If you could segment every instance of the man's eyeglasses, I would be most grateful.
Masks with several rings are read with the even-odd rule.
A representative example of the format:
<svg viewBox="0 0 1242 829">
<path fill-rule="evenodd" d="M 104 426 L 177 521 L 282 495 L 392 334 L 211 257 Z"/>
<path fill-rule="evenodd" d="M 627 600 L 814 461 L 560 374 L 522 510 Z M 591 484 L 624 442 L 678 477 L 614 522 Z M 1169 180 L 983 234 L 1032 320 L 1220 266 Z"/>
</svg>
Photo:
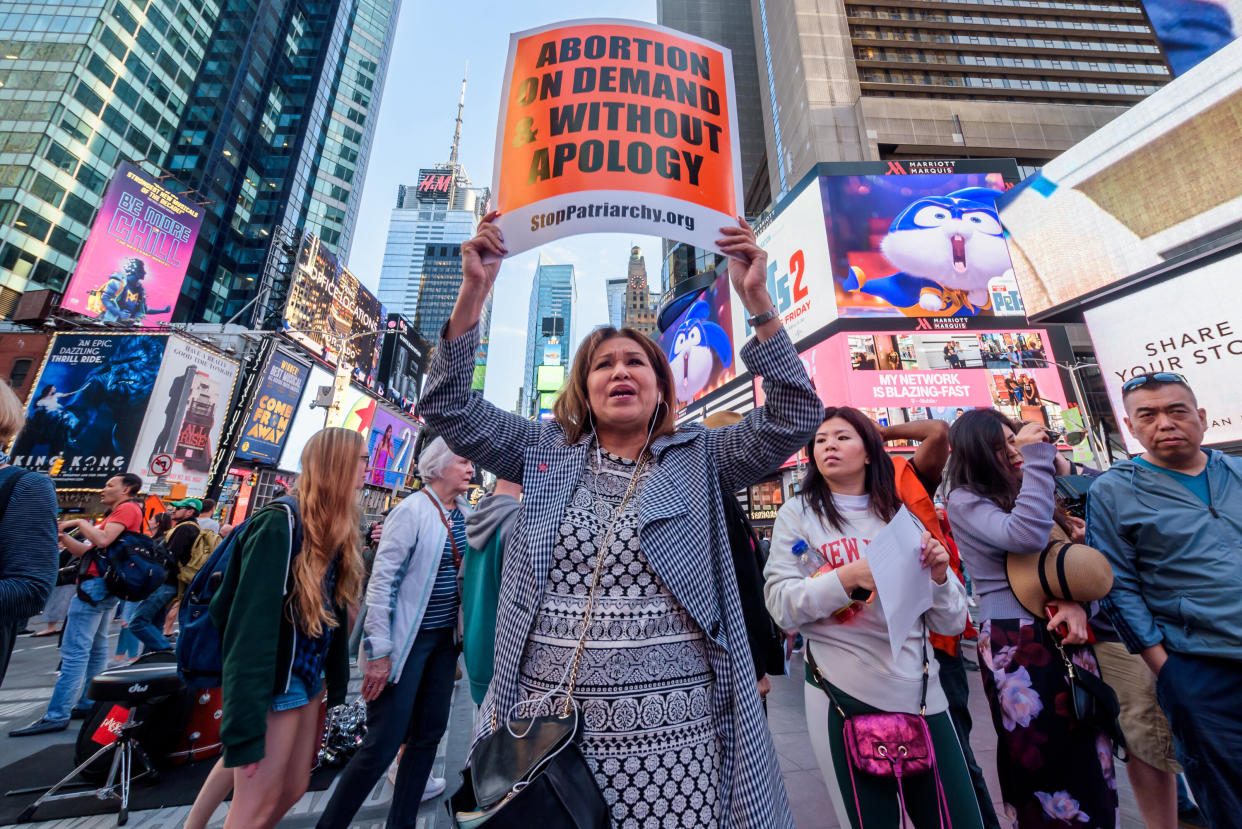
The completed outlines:
<svg viewBox="0 0 1242 829">
<path fill-rule="evenodd" d="M 1122 392 L 1126 393 L 1132 391 L 1152 382 L 1179 384 L 1185 386 L 1189 386 L 1187 379 L 1182 375 L 1170 372 L 1153 372 L 1155 373 L 1136 375 L 1122 385 Z"/>
</svg>

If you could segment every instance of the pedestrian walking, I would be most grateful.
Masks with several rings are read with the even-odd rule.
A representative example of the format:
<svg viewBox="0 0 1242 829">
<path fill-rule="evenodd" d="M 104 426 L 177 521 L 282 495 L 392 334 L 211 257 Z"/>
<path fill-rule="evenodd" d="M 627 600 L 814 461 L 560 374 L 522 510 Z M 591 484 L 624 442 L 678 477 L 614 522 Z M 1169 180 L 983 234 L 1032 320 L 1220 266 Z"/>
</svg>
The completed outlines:
<svg viewBox="0 0 1242 829">
<path fill-rule="evenodd" d="M 0 383 L 0 685 L 4 678 L 17 635 L 28 619 L 43 608 L 55 583 L 58 560 L 56 537 L 56 495 L 50 478 L 12 467 L 5 449 L 24 424 L 24 409 L 8 384 Z"/>
<path fill-rule="evenodd" d="M 45 714 L 35 723 L 9 732 L 9 736 L 27 736 L 63 730 L 67 728 L 72 717 L 85 718 L 93 706 L 87 692 L 91 680 L 106 667 L 108 656 L 108 630 L 119 601 L 109 593 L 103 579 L 105 550 L 124 532 L 140 533 L 143 525 L 142 509 L 134 501 L 142 487 L 142 478 L 130 472 L 108 478 L 100 494 L 100 501 L 108 510 L 96 525 L 82 518 L 60 521 L 58 538 L 61 545 L 81 561 L 77 581 L 77 593 L 71 601 L 61 644 L 61 669 Z"/>
<path fill-rule="evenodd" d="M 978 642 L 981 675 L 1000 744 L 996 758 L 1005 810 L 1018 828 L 1043 827 L 1053 820 L 1107 829 L 1116 825 L 1118 801 L 1110 738 L 1077 722 L 1063 700 L 1070 691 L 1064 665 L 1052 632 L 1064 623 L 1068 632 L 1059 640 L 1079 670 L 1100 674 L 1090 645 L 1085 608 L 1069 600 L 1048 603 L 1056 612 L 1050 620 L 1036 619 L 1017 599 L 1006 578 L 1006 555 L 1039 555 L 1048 544 L 1059 518 L 1067 535 L 1075 528 L 1056 511 L 1054 475 L 1055 451 L 1042 424 L 1028 423 L 1018 428 L 995 409 L 977 409 L 965 413 L 951 426 L 948 511 L 965 567 L 971 572 L 983 622 Z"/>
<path fill-rule="evenodd" d="M 736 425 L 708 431 L 699 425 L 675 428 L 675 388 L 666 357 L 652 340 L 633 329 L 592 331 L 578 349 L 550 422 L 534 422 L 501 410 L 470 390 L 479 318 L 506 249 L 492 213 L 463 247 L 463 281 L 453 313 L 436 347 L 419 410 L 455 451 L 525 488 L 521 516 L 507 550 L 502 580 L 494 678 L 478 718 L 478 738 L 505 727 L 510 718 L 561 711 L 580 640 L 583 644 L 573 695 L 584 716 L 580 746 L 617 826 L 676 812 L 684 825 L 791 826 L 792 822 L 772 743 L 761 711 L 725 529 L 721 496 L 762 479 L 803 445 L 821 419 L 822 408 L 766 289 L 766 257 L 747 224 L 721 230 L 720 249 L 729 256 L 729 278 L 758 336 L 740 352 L 751 371 L 762 377 L 768 401 Z"/>
<path fill-rule="evenodd" d="M 457 628 L 460 603 L 457 573 L 466 544 L 464 515 L 470 511 L 464 496 L 474 473 L 473 463 L 453 453 L 442 438 L 434 439 L 419 453 L 418 472 L 424 487 L 398 504 L 386 517 L 366 594 L 367 612 L 360 665 L 363 671 L 362 696 L 367 702 L 367 732 L 362 744 L 345 768 L 317 826 L 323 829 L 347 826 L 404 743 L 387 820 L 389 827 L 414 827 L 425 789 L 441 795 L 447 783 L 441 778 L 429 778 L 438 744 L 447 726 L 457 662 Z"/>
<path fill-rule="evenodd" d="M 227 829 L 275 826 L 306 791 L 319 732 L 319 714 L 326 684 L 328 706 L 344 702 L 348 681 L 348 605 L 356 601 L 363 571 L 358 550 L 359 494 L 364 482 L 368 456 L 362 435 L 344 428 L 328 428 L 313 434 L 300 455 L 302 471 L 292 495 L 298 508 L 291 513 L 279 504 L 266 506 L 249 521 L 226 566 L 222 582 L 210 606 L 211 620 L 220 631 L 223 663 L 221 740 L 224 746 L 223 764 L 233 771 L 233 799 L 225 825 Z M 215 797 L 206 788 L 200 797 Z"/>
<path fill-rule="evenodd" d="M 1242 814 L 1242 460 L 1202 446 L 1208 419 L 1183 376 L 1160 372 L 1135 376 L 1122 385 L 1127 427 L 1145 450 L 1141 455 L 1116 464 L 1093 482 L 1088 498 L 1087 539 L 1107 556 L 1114 569 L 1114 586 L 1102 605 L 1129 652 L 1139 654 L 1155 678 L 1155 696 L 1171 724 L 1177 755 L 1200 809 L 1214 829 L 1237 826 Z M 1165 811 L 1168 815 L 1168 784 L 1163 782 Z M 1139 745 L 1150 749 L 1149 739 Z"/>
<path fill-rule="evenodd" d="M 806 447 L 810 465 L 798 494 L 778 511 L 765 576 L 767 605 L 781 629 L 800 631 L 806 643 L 807 673 L 804 685 L 805 709 L 812 746 L 841 826 L 898 827 L 902 801 L 916 827 L 939 827 L 944 816 L 960 829 L 983 827 L 975 792 L 939 680 L 939 662 L 931 657 L 928 631 L 956 637 L 964 629 L 967 617 L 964 586 L 949 569 L 949 552 L 927 529 L 923 531 L 921 563 L 932 580 L 933 605 L 906 634 L 895 659 L 881 601 L 866 601 L 876 590 L 866 552 L 869 543 L 902 508 L 896 476 L 879 429 L 856 408 L 827 408 L 824 421 Z M 893 712 L 922 716 L 931 735 L 936 767 L 927 773 L 904 778 L 873 776 L 852 767 L 846 743 L 845 717 Z"/>
<path fill-rule="evenodd" d="M 481 705 L 494 673 L 494 650 L 496 622 L 505 550 L 520 510 L 522 487 L 510 481 L 497 478 L 493 492 L 484 496 L 466 522 L 467 549 L 462 568 L 463 657 L 470 684 L 471 697 L 477 706 Z"/>
<path fill-rule="evenodd" d="M 196 498 L 188 498 L 171 503 L 171 513 L 160 513 L 170 515 L 173 526 L 162 534 L 165 546 L 176 566 L 170 568 L 164 584 L 139 603 L 129 622 L 129 628 L 133 635 L 143 643 L 148 651 L 167 650 L 173 647 L 162 631 L 168 606 L 177 595 L 180 578 L 179 567 L 189 563 L 194 546 L 202 530 L 198 523 L 202 502 Z"/>
</svg>

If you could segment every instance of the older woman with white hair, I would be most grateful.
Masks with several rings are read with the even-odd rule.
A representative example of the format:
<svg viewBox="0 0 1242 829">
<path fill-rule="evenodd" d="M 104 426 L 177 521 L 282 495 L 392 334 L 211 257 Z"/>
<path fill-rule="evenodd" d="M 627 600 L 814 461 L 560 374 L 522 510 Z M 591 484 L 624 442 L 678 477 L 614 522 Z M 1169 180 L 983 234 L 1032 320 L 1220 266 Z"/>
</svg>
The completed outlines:
<svg viewBox="0 0 1242 829">
<path fill-rule="evenodd" d="M 420 453 L 417 467 L 424 487 L 398 504 L 386 518 L 366 595 L 367 616 L 364 624 L 362 697 L 367 701 L 367 733 L 362 745 L 346 767 L 317 827 L 347 827 L 401 746 L 405 744 L 386 825 L 414 827 L 425 788 L 430 784 L 443 791 L 444 781 L 428 778 L 438 744 L 446 729 L 457 662 L 456 637 L 459 605 L 457 570 L 466 547 L 464 515 L 470 511 L 463 497 L 473 476 L 474 464 L 452 452 L 442 438 L 435 438 Z"/>
</svg>

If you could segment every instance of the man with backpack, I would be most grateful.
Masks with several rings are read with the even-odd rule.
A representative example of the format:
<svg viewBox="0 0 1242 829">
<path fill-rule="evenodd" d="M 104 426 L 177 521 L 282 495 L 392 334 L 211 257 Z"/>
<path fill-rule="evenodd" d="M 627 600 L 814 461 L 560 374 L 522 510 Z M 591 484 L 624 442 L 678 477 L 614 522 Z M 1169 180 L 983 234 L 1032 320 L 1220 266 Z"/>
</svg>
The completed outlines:
<svg viewBox="0 0 1242 829">
<path fill-rule="evenodd" d="M 84 718 L 93 706 L 86 693 L 91 679 L 105 668 L 108 657 L 108 629 L 119 599 L 110 593 L 105 581 L 108 565 L 103 552 L 125 533 L 140 533 L 143 525 L 143 511 L 134 501 L 142 487 L 142 478 L 129 472 L 107 479 L 99 500 L 109 510 L 95 525 L 84 519 L 61 521 L 59 528 L 59 543 L 82 561 L 77 578 L 77 593 L 72 600 L 65 624 L 61 649 L 62 668 L 45 714 L 35 723 L 9 732 L 9 736 L 20 737 L 65 730 L 72 717 Z"/>
<path fill-rule="evenodd" d="M 172 503 L 173 527 L 159 540 L 165 547 L 168 559 L 176 564 L 169 571 L 165 582 L 140 603 L 129 624 L 130 631 L 146 646 L 148 651 L 167 650 L 173 647 L 161 632 L 166 608 L 177 595 L 181 584 L 187 583 L 213 550 L 218 538 L 211 530 L 200 528 L 198 521 L 203 502 L 196 498 L 188 498 Z"/>
</svg>

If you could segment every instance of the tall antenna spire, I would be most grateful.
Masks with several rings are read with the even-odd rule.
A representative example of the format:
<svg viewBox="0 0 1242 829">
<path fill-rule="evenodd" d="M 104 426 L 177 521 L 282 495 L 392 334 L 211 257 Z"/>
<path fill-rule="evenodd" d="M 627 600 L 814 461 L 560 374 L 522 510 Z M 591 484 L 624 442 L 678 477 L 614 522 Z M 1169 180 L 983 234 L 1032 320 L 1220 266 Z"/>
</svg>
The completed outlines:
<svg viewBox="0 0 1242 829">
<path fill-rule="evenodd" d="M 459 146 L 463 117 L 464 103 L 468 71 L 468 60 L 463 75 L 453 138 L 450 153 L 449 163 L 450 169 L 450 187 L 448 199 L 448 207 L 451 211 L 454 207 L 459 171 L 458 162 Z"/>
</svg>

